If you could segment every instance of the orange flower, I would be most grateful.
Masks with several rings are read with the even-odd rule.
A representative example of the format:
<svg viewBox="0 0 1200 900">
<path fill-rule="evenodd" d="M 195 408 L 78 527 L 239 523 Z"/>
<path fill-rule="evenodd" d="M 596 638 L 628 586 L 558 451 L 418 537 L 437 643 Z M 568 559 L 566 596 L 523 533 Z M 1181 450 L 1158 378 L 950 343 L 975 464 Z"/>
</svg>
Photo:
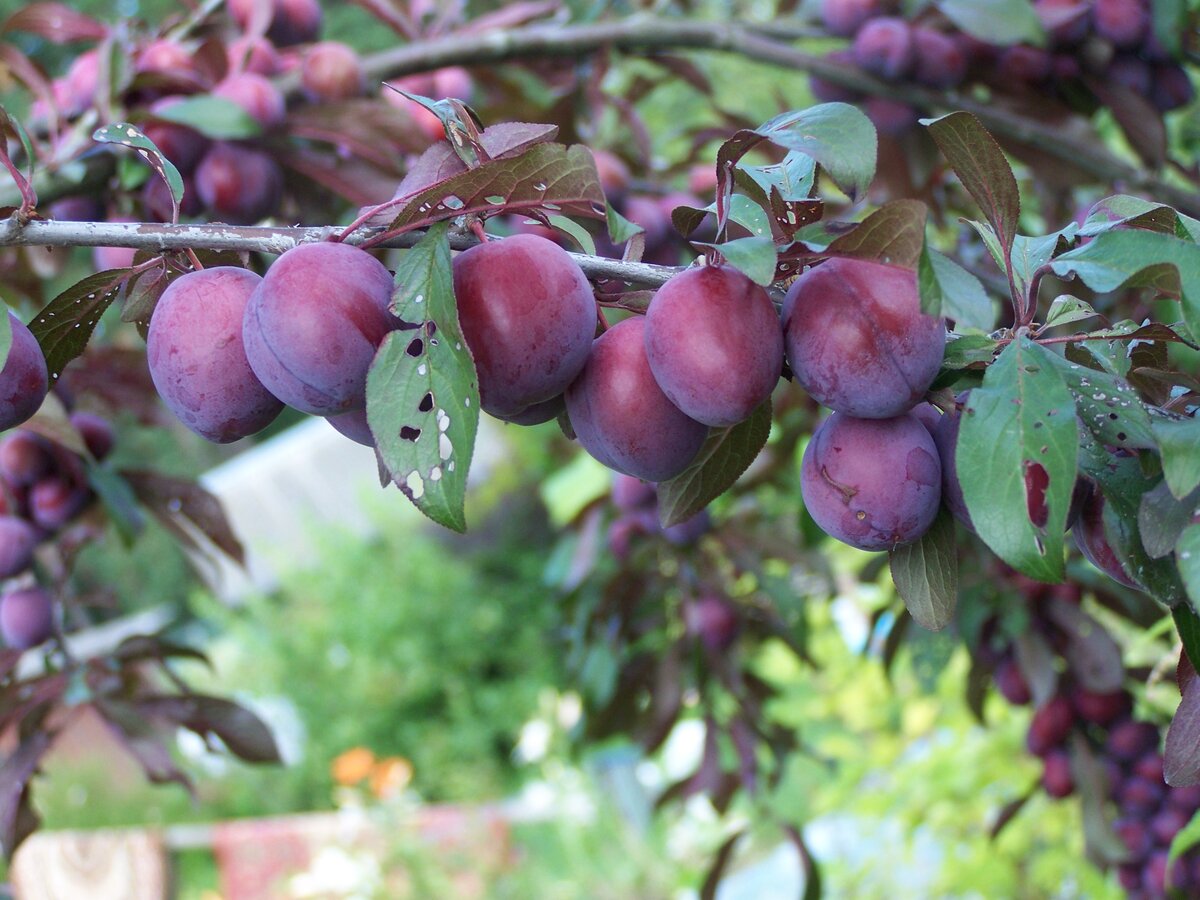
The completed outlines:
<svg viewBox="0 0 1200 900">
<path fill-rule="evenodd" d="M 334 781 L 340 785 L 349 786 L 360 782 L 372 774 L 375 763 L 374 753 L 365 747 L 356 747 L 342 753 L 334 759 L 331 765 L 331 771 Z"/>
<path fill-rule="evenodd" d="M 371 771 L 370 788 L 377 798 L 382 798 L 399 794 L 411 782 L 413 774 L 413 766 L 408 760 L 401 757 L 389 757 L 379 761 Z"/>
</svg>

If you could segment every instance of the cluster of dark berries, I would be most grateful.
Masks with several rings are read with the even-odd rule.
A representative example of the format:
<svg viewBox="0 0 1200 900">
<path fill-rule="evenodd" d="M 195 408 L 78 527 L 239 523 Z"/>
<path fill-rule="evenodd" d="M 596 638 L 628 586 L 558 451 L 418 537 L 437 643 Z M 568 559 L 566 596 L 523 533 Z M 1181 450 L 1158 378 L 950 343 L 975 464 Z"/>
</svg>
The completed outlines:
<svg viewBox="0 0 1200 900">
<path fill-rule="evenodd" d="M 35 551 L 40 543 L 51 539 L 86 509 L 95 497 L 88 483 L 84 459 L 67 448 L 25 429 L 11 430 L 0 442 L 0 579 L 18 579 L 0 593 L 0 635 L 10 648 L 26 649 L 46 641 L 53 629 L 53 601 L 44 588 L 30 584 Z M 98 462 L 112 452 L 114 433 L 108 421 L 90 413 L 74 412 L 69 421 L 83 441 L 90 456 Z"/>
</svg>

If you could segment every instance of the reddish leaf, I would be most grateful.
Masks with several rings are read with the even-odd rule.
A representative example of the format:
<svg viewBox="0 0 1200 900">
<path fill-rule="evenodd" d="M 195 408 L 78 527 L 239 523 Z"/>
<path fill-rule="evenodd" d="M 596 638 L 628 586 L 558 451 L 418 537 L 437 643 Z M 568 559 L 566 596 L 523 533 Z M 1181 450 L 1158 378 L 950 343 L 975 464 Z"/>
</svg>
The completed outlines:
<svg viewBox="0 0 1200 900">
<path fill-rule="evenodd" d="M 1121 689 L 1124 683 L 1125 671 L 1120 647 L 1102 625 L 1070 601 L 1055 597 L 1049 601 L 1048 610 L 1050 617 L 1064 631 L 1067 641 L 1064 652 L 1072 672 L 1080 684 L 1087 690 L 1098 693 L 1110 693 Z"/>
<path fill-rule="evenodd" d="M 1168 785 L 1177 787 L 1200 784 L 1200 680 L 1193 677 L 1187 684 L 1166 735 L 1164 753 L 1164 777 Z"/>
<path fill-rule="evenodd" d="M 18 745 L 0 766 L 0 844 L 6 857 L 10 860 L 17 847 L 39 825 L 39 820 L 29 804 L 28 784 L 54 739 L 55 732 L 36 726 Z M 43 717 L 50 707 L 45 707 L 41 713 Z"/>
<path fill-rule="evenodd" d="M 62 44 L 79 41 L 99 41 L 108 34 L 107 26 L 65 4 L 53 2 L 27 4 L 10 16 L 0 27 L 0 32 L 19 31 L 37 34 L 55 44 Z"/>
<path fill-rule="evenodd" d="M 916 270 L 923 246 L 927 209 L 924 203 L 914 200 L 899 200 L 888 203 L 867 217 L 850 232 L 839 237 L 826 248 L 829 254 L 867 259 Z"/>
<path fill-rule="evenodd" d="M 1008 802 L 1003 806 L 989 829 L 989 838 L 994 841 L 1009 823 L 1016 817 L 1023 807 L 1037 791 L 1038 788 L 1036 784 L 1022 796 Z"/>
<path fill-rule="evenodd" d="M 234 533 L 217 498 L 194 481 L 172 477 L 148 470 L 123 470 L 120 474 L 126 479 L 137 498 L 183 546 L 203 554 L 208 550 L 196 540 L 196 532 L 201 533 L 220 550 L 241 565 L 245 565 L 244 550 Z"/>
<path fill-rule="evenodd" d="M 724 841 L 719 848 L 710 866 L 700 891 L 700 900 L 715 900 L 718 886 L 738 841 L 745 835 L 745 828 L 738 830 Z"/>
<path fill-rule="evenodd" d="M 822 894 L 822 884 L 820 870 L 814 858 L 808 848 L 799 829 L 789 823 L 782 827 L 786 835 L 796 848 L 805 878 L 805 888 L 801 900 L 819 900 Z"/>
<path fill-rule="evenodd" d="M 111 654 L 114 659 L 128 661 L 150 659 L 161 661 L 171 658 L 186 658 L 209 664 L 209 658 L 200 651 L 190 647 L 165 640 L 155 635 L 133 635 L 120 643 Z"/>
<path fill-rule="evenodd" d="M 148 780 L 155 784 L 178 783 L 190 792 L 194 791 L 190 780 L 175 764 L 163 739 L 145 714 L 129 701 L 110 697 L 95 700 L 93 705 L 121 743 L 139 764 Z"/>
<path fill-rule="evenodd" d="M 162 718 L 180 725 L 202 736 L 215 735 L 223 741 L 230 751 L 244 761 L 258 763 L 277 763 L 281 761 L 273 736 L 259 717 L 247 709 L 229 700 L 211 696 L 193 694 L 186 695 L 155 696 L 140 698 L 136 703 L 137 710 L 147 717 Z"/>
</svg>

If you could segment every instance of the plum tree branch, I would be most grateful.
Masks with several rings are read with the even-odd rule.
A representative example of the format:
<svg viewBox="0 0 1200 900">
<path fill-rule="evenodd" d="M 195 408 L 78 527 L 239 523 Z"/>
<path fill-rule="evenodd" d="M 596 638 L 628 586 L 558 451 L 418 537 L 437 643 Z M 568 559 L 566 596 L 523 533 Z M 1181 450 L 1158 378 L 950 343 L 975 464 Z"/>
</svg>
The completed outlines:
<svg viewBox="0 0 1200 900">
<path fill-rule="evenodd" d="M 178 224 L 47 221 L 37 220 L 22 224 L 15 213 L 0 223 L 0 246 L 113 246 L 160 252 L 175 250 L 218 250 L 251 251 L 278 254 L 301 244 L 328 240 L 343 233 L 340 226 L 295 226 L 291 227 L 235 226 L 220 224 Z M 681 269 L 675 267 L 627 262 L 582 254 L 571 254 L 590 280 L 615 280 L 648 287 L 660 286 Z M 380 247 L 412 247 L 422 236 L 422 232 L 411 232 L 388 239 Z M 346 238 L 345 243 L 361 244 L 387 229 L 383 226 L 361 228 Z M 451 247 L 462 250 L 479 243 L 472 235 L 451 235 Z"/>
</svg>

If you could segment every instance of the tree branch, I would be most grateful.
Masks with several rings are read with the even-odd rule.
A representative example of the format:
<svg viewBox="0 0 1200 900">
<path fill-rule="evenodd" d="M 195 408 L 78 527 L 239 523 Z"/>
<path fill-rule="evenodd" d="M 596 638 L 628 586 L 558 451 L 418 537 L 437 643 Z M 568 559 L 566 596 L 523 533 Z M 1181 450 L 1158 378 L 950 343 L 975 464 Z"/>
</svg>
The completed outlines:
<svg viewBox="0 0 1200 900">
<path fill-rule="evenodd" d="M 278 254 L 301 244 L 327 240 L 343 232 L 339 226 L 288 227 L 234 226 L 219 224 L 183 224 L 35 221 L 22 225 L 15 214 L 0 222 L 0 246 L 112 246 L 159 252 L 190 249 L 250 251 Z M 661 286 L 681 268 L 628 262 L 575 253 L 571 255 L 591 280 L 616 280 L 649 287 Z M 412 247 L 423 235 L 419 232 L 411 232 L 389 239 L 381 247 Z M 376 226 L 355 231 L 345 242 L 358 245 L 383 232 L 386 227 Z M 451 235 L 453 249 L 462 250 L 479 243 L 473 235 Z"/>
</svg>

